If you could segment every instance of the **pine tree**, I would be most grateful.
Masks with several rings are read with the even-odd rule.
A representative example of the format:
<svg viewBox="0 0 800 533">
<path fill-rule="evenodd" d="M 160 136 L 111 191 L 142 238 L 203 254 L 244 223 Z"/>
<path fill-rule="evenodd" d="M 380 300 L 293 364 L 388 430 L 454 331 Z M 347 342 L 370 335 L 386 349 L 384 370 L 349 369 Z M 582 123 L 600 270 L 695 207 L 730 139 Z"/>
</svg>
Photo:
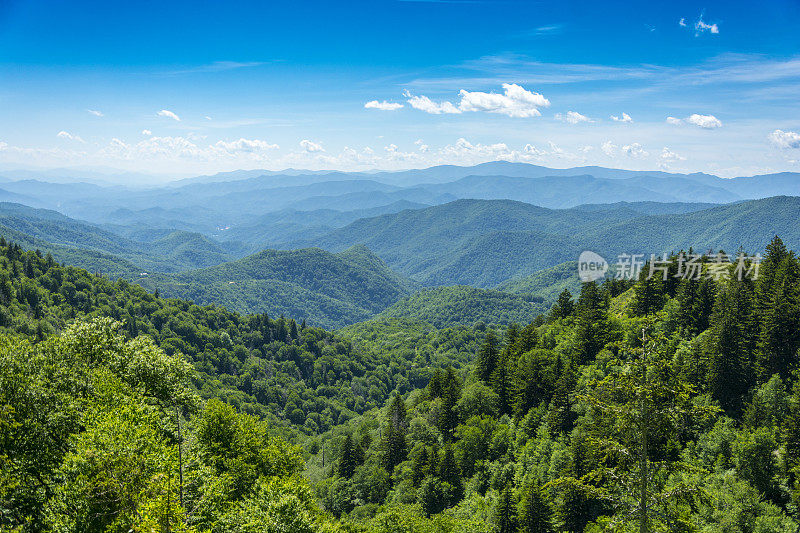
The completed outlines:
<svg viewBox="0 0 800 533">
<path fill-rule="evenodd" d="M 665 288 L 664 273 L 660 271 L 656 271 L 651 276 L 649 262 L 641 271 L 639 275 L 638 281 L 634 286 L 634 297 L 632 310 L 635 315 L 642 316 L 654 313 L 663 307 L 665 299 Z"/>
<path fill-rule="evenodd" d="M 514 499 L 514 495 L 511 489 L 510 484 L 506 484 L 495 507 L 494 514 L 495 531 L 498 533 L 517 533 L 517 514 L 516 503 Z"/>
<path fill-rule="evenodd" d="M 486 334 L 484 342 L 478 354 L 476 362 L 476 375 L 479 380 L 486 382 L 490 382 L 491 376 L 495 368 L 499 356 L 498 343 L 496 336 L 493 330 L 488 330 Z"/>
<path fill-rule="evenodd" d="M 515 350 L 516 354 L 524 354 L 537 346 L 539 340 L 535 325 L 532 323 L 524 327 L 520 332 L 516 341 Z"/>
<path fill-rule="evenodd" d="M 550 429 L 553 434 L 570 432 L 577 416 L 572 410 L 572 403 L 570 396 L 575 386 L 577 380 L 576 375 L 576 371 L 572 363 L 563 367 L 556 382 L 554 392 L 549 406 L 546 420 Z M 557 365 L 561 364 L 560 357 L 557 361 Z"/>
<path fill-rule="evenodd" d="M 787 251 L 781 240 L 776 237 L 767 248 L 767 253 L 759 271 L 759 276 L 754 288 L 755 298 L 755 312 L 759 326 L 757 345 L 758 370 L 760 380 L 765 381 L 775 373 L 786 379 L 796 363 L 797 352 L 800 347 L 800 266 L 797 259 L 792 252 Z"/>
<path fill-rule="evenodd" d="M 348 479 L 352 477 L 357 465 L 357 457 L 356 446 L 353 440 L 352 435 L 348 433 L 342 445 L 339 463 L 337 470 L 339 476 Z"/>
<path fill-rule="evenodd" d="M 712 395 L 729 415 L 736 416 L 741 412 L 744 396 L 755 383 L 752 356 L 755 346 L 754 324 L 752 314 L 752 289 L 749 280 L 740 281 L 732 279 L 723 284 L 718 295 L 711 321 L 713 329 L 711 338 L 709 372 L 709 388 Z"/>
<path fill-rule="evenodd" d="M 551 308 L 549 316 L 550 320 L 555 320 L 568 317 L 574 312 L 574 303 L 571 294 L 568 289 L 564 289 L 560 294 L 555 305 Z"/>
<path fill-rule="evenodd" d="M 408 428 L 405 403 L 399 395 L 396 395 L 391 398 L 388 409 L 387 417 L 388 423 L 383 435 L 384 467 L 390 474 L 395 467 L 406 459 L 407 451 L 407 445 L 406 436 Z"/>
<path fill-rule="evenodd" d="M 501 353 L 497 361 L 496 367 L 492 373 L 490 383 L 491 387 L 500 399 L 499 409 L 500 415 L 506 414 L 510 414 L 512 411 L 514 388 L 513 378 L 515 363 L 508 347 L 505 347 Z"/>
<path fill-rule="evenodd" d="M 526 487 L 523 498 L 519 506 L 519 529 L 520 533 L 553 533 L 552 520 L 552 514 L 546 498 L 539 484 L 534 481 Z"/>
<path fill-rule="evenodd" d="M 578 364 L 583 364 L 594 359 L 599 352 L 605 345 L 608 340 L 609 328 L 607 310 L 608 303 L 595 282 L 583 283 L 581 293 L 576 308 L 576 326 L 575 330 L 576 340 L 576 355 Z"/>
<path fill-rule="evenodd" d="M 443 386 L 441 398 L 442 401 L 437 421 L 437 427 L 447 442 L 452 441 L 458 422 L 458 413 L 456 407 L 457 403 L 460 398 L 460 388 L 452 369 L 448 369 L 450 373 L 444 378 L 447 380 Z"/>
</svg>

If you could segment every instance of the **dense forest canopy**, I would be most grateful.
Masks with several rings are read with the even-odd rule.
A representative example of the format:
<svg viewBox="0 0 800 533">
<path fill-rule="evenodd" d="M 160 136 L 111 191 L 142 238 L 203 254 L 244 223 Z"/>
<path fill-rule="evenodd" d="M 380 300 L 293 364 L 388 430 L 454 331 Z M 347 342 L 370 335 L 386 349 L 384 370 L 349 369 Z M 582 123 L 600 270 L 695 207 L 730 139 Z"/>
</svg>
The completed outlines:
<svg viewBox="0 0 800 533">
<path fill-rule="evenodd" d="M 800 260 L 776 237 L 763 253 L 756 278 L 753 262 L 744 264 L 749 275 L 704 256 L 699 277 L 681 276 L 681 256 L 671 256 L 661 277 L 644 268 L 637 280 L 583 284 L 577 298 L 564 290 L 553 308 L 527 323 L 498 327 L 481 323 L 439 329 L 425 322 L 385 317 L 331 333 L 282 317 L 244 315 L 151 294 L 140 287 L 56 263 L 51 257 L 0 240 L 0 523 L 4 529 L 28 531 L 431 531 L 683 531 L 796 532 L 800 497 L 800 385 L 797 375 L 800 344 Z"/>
</svg>

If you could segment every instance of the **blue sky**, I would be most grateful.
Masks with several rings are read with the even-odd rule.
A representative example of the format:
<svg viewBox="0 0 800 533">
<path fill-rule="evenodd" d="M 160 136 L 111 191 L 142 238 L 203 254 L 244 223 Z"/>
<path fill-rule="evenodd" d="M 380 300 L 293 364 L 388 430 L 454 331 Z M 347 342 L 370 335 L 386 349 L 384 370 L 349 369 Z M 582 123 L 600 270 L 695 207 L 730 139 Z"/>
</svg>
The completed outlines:
<svg viewBox="0 0 800 533">
<path fill-rule="evenodd" d="M 464 164 L 503 159 L 562 167 L 592 164 L 625 168 L 708 172 L 726 176 L 800 169 L 800 4 L 795 0 L 754 2 L 544 2 L 444 0 L 346 2 L 87 2 L 0 0 L 0 168 L 98 166 L 178 175 L 241 168 L 335 168 L 351 170 L 411 168 L 443 163 Z"/>
</svg>

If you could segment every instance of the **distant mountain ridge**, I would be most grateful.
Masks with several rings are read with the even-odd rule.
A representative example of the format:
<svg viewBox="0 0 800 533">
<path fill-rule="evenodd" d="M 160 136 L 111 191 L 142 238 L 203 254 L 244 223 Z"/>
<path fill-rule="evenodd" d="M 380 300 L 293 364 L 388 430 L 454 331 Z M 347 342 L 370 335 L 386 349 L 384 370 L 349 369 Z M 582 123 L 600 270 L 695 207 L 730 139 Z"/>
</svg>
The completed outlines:
<svg viewBox="0 0 800 533">
<path fill-rule="evenodd" d="M 395 270 L 426 285 L 468 284 L 489 289 L 509 279 L 532 274 L 539 270 L 576 259 L 582 250 L 592 250 L 605 255 L 610 262 L 622 253 L 660 253 L 692 247 L 701 250 L 722 248 L 733 254 L 740 246 L 749 251 L 764 249 L 773 235 L 780 235 L 788 245 L 797 248 L 800 244 L 800 198 L 783 196 L 719 206 L 692 212 L 645 215 L 621 204 L 609 208 L 552 210 L 507 200 L 460 200 L 443 205 L 358 220 L 323 237 L 295 245 L 316 246 L 335 251 L 357 244 L 364 244 L 385 260 Z"/>
</svg>

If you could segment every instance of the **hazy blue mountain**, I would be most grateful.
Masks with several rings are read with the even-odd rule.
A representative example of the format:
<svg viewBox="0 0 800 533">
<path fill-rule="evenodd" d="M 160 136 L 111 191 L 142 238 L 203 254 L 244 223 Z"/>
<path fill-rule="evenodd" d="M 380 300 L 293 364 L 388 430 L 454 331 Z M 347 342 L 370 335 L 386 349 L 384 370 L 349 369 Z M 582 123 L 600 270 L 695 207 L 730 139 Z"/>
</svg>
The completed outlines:
<svg viewBox="0 0 800 533">
<path fill-rule="evenodd" d="M 573 208 L 578 211 L 606 211 L 617 208 L 626 208 L 637 213 L 645 215 L 668 214 L 680 214 L 703 210 L 718 206 L 718 204 L 710 203 L 673 202 L 669 203 L 657 202 L 617 202 L 604 204 L 600 203 L 583 204 Z"/>
<path fill-rule="evenodd" d="M 253 223 L 220 230 L 214 233 L 215 237 L 225 242 L 239 242 L 251 250 L 272 247 L 299 240 L 320 237 L 337 228 L 342 227 L 360 218 L 367 218 L 389 213 L 394 213 L 408 209 L 420 209 L 428 206 L 404 200 L 400 200 L 389 204 L 372 208 L 347 211 L 339 211 L 332 209 L 320 209 L 309 211 L 290 209 L 275 212 L 259 217 Z"/>
<path fill-rule="evenodd" d="M 233 258 L 219 244 L 200 234 L 180 231 L 164 235 L 151 242 L 141 242 L 126 238 L 89 223 L 73 219 L 52 210 L 30 208 L 19 204 L 1 203 L 0 208 L 0 225 L 6 228 L 48 244 L 65 247 L 99 252 L 120 258 L 138 266 L 138 270 L 150 270 L 172 272 L 218 264 Z"/>
</svg>

